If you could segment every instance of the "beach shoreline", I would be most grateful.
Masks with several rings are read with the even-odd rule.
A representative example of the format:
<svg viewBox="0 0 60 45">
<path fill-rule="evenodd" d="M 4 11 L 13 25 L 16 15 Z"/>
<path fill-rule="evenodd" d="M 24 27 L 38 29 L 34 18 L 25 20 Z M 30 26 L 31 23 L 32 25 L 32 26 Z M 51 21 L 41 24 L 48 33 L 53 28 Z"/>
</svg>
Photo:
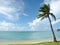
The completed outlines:
<svg viewBox="0 0 60 45">
<path fill-rule="evenodd" d="M 52 40 L 43 40 L 39 41 L 40 40 L 36 41 L 20 41 L 8 42 L 0 42 L 0 44 L 33 44 L 37 43 L 48 42 L 52 42 Z"/>
<path fill-rule="evenodd" d="M 49 42 L 53 42 L 53 40 L 51 39 L 48 39 L 44 40 L 36 40 L 24 41 L 13 41 L 9 42 L 11 41 L 5 42 L 0 42 L 0 45 L 3 44 L 33 44 L 40 43 Z M 60 41 L 60 39 L 56 40 L 59 41 Z"/>
</svg>

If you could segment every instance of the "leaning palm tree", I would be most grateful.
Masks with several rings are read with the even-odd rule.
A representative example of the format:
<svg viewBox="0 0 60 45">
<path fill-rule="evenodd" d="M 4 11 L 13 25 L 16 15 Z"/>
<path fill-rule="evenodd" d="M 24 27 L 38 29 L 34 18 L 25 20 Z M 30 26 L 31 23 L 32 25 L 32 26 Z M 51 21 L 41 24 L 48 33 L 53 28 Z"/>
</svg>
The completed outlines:
<svg viewBox="0 0 60 45">
<path fill-rule="evenodd" d="M 56 20 L 56 18 L 53 14 L 53 13 L 50 12 L 50 5 L 48 4 L 49 5 L 44 4 L 39 10 L 39 12 L 40 12 L 42 13 L 38 15 L 37 18 L 41 18 L 42 21 L 44 18 L 48 18 L 48 19 L 50 23 L 51 30 L 53 35 L 53 41 L 56 42 L 57 42 L 54 32 L 52 25 L 51 20 L 49 16 L 51 16 L 55 19 L 53 20 Z"/>
</svg>

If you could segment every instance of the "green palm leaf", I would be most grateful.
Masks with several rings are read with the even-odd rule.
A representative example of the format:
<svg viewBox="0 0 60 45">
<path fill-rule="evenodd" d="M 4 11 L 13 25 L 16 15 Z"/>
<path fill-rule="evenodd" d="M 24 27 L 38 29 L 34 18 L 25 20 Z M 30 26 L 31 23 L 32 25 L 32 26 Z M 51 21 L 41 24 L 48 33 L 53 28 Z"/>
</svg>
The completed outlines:
<svg viewBox="0 0 60 45">
<path fill-rule="evenodd" d="M 39 14 L 37 18 L 40 18 L 44 16 L 44 14 Z"/>
<path fill-rule="evenodd" d="M 50 13 L 50 14 L 53 18 L 56 22 L 56 17 L 52 14 L 54 13 Z"/>
</svg>

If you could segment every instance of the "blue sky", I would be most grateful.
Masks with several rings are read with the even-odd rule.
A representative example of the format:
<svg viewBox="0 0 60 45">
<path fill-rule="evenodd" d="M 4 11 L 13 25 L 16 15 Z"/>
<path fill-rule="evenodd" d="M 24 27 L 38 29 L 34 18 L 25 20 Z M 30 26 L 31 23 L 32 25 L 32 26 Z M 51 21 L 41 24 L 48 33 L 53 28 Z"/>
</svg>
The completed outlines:
<svg viewBox="0 0 60 45">
<path fill-rule="evenodd" d="M 0 0 L 0 31 L 45 31 L 50 30 L 49 22 L 48 19 L 45 19 L 41 21 L 41 20 L 36 18 L 39 13 L 38 11 L 39 9 L 44 3 L 47 4 L 49 3 L 51 7 L 51 13 L 52 11 L 57 18 L 56 22 L 55 20 L 54 22 L 52 18 L 51 17 L 52 21 L 52 24 L 55 31 L 56 29 L 60 28 L 60 15 L 59 17 L 60 12 L 59 14 L 60 10 L 59 7 L 60 9 L 59 3 L 60 5 L 60 1 L 58 0 Z"/>
</svg>

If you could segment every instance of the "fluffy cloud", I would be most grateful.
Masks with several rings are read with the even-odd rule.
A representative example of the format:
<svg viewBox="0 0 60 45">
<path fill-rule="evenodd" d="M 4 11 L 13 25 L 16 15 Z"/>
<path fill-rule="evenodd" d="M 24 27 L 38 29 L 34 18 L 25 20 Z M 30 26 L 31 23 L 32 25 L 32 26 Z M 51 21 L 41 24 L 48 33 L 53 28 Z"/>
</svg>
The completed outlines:
<svg viewBox="0 0 60 45">
<path fill-rule="evenodd" d="M 45 31 L 49 28 L 46 27 L 49 27 L 47 23 L 48 23 L 48 19 L 47 22 L 45 18 L 44 20 L 38 19 L 37 18 L 31 22 L 28 23 L 31 29 L 31 30 L 35 31 Z M 41 30 L 41 29 L 42 29 L 43 30 Z"/>
<path fill-rule="evenodd" d="M 53 25 L 59 23 L 60 23 L 60 19 L 57 20 L 52 22 Z"/>
<path fill-rule="evenodd" d="M 37 19 L 33 20 L 33 21 L 28 23 L 32 30 L 35 30 L 35 25 L 37 28 L 37 24 L 38 26 L 40 22 L 40 19 Z"/>
<path fill-rule="evenodd" d="M 0 16 L 4 16 L 4 18 L 5 18 L 13 20 L 18 20 L 19 18 L 19 14 L 20 16 L 23 11 L 24 7 L 24 2 L 21 0 L 0 0 L 0 15 L 1 13 L 4 14 Z"/>
<path fill-rule="evenodd" d="M 16 24 L 7 22 L 5 21 L 0 21 L 0 31 L 26 31 L 27 29 L 27 27 L 17 26 Z"/>
<path fill-rule="evenodd" d="M 14 28 L 15 27 L 14 24 L 5 22 L 6 21 L 0 21 L 0 31 L 7 31 Z"/>
</svg>

